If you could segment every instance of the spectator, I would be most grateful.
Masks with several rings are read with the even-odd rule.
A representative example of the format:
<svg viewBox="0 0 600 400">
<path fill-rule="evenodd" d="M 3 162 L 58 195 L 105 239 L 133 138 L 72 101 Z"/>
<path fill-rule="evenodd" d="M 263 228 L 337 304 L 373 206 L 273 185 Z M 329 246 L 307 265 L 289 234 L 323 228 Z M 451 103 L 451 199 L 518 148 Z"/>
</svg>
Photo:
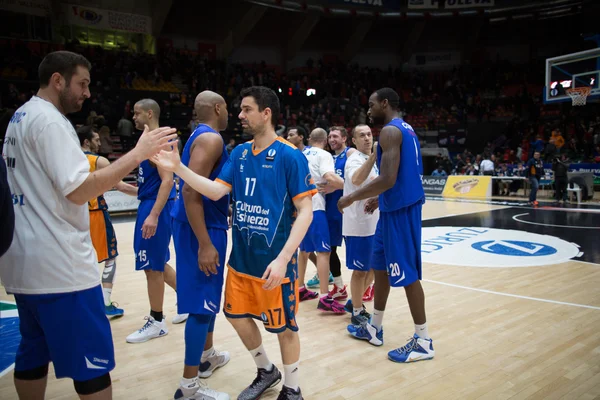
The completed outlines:
<svg viewBox="0 0 600 400">
<path fill-rule="evenodd" d="M 484 160 L 481 162 L 480 167 L 480 174 L 482 175 L 493 176 L 494 172 L 494 163 L 490 160 L 490 156 L 486 154 L 484 156 Z"/>
<path fill-rule="evenodd" d="M 564 153 L 559 160 L 558 156 L 554 158 L 552 165 L 552 169 L 554 172 L 555 189 L 556 197 L 557 202 L 566 202 L 567 200 L 568 171 L 569 165 L 566 158 L 566 156 Z"/>
<path fill-rule="evenodd" d="M 537 193 L 539 186 L 539 182 L 544 174 L 543 162 L 540 157 L 540 151 L 535 151 L 532 158 L 527 162 L 526 171 L 531 187 L 529 199 L 529 204 L 537 206 L 539 204 L 537 200 Z"/>
<path fill-rule="evenodd" d="M 435 169 L 432 173 L 432 176 L 440 176 L 444 177 L 448 175 L 447 174 L 445 170 L 443 169 L 442 165 L 439 165 L 436 170 Z"/>
<path fill-rule="evenodd" d="M 499 196 L 509 196 L 509 188 L 512 180 L 503 179 L 499 179 L 498 182 Z M 507 168 L 507 164 L 503 163 L 500 168 L 497 172 L 496 175 L 504 178 L 512 176 L 512 172 Z"/>
<path fill-rule="evenodd" d="M 236 146 L 236 144 L 235 139 L 231 138 L 229 141 L 228 146 L 227 144 L 226 148 L 227 151 L 230 155 L 232 151 Z"/>
</svg>

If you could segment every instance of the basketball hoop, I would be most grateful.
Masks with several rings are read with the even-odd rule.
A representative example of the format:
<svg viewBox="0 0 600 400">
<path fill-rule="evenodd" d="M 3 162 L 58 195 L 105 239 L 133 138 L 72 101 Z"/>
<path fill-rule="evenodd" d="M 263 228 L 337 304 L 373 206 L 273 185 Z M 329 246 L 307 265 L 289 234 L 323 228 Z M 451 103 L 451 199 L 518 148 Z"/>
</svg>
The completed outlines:
<svg viewBox="0 0 600 400">
<path fill-rule="evenodd" d="M 578 87 L 576 88 L 567 89 L 566 92 L 572 99 L 572 106 L 581 106 L 586 105 L 586 101 L 591 92 L 591 87 Z"/>
</svg>

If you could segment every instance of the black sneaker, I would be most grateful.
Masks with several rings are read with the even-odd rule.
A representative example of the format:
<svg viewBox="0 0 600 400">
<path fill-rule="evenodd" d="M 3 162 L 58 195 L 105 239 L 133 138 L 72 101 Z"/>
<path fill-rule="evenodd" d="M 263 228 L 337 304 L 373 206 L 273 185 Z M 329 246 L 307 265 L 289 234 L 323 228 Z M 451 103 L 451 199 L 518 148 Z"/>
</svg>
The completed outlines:
<svg viewBox="0 0 600 400">
<path fill-rule="evenodd" d="M 282 375 L 275 365 L 273 365 L 272 370 L 268 371 L 262 368 L 258 368 L 257 375 L 252 384 L 242 391 L 242 393 L 238 396 L 238 400 L 255 400 L 260 398 L 260 397 L 266 390 L 275 386 L 281 381 Z"/>
<path fill-rule="evenodd" d="M 284 385 L 277 398 L 277 400 L 303 400 L 303 399 L 300 388 L 299 387 L 296 391 Z"/>
<path fill-rule="evenodd" d="M 362 325 L 366 323 L 370 323 L 371 319 L 371 315 L 363 308 L 359 314 L 355 316 L 353 315 L 351 318 L 351 323 L 354 325 Z"/>
</svg>

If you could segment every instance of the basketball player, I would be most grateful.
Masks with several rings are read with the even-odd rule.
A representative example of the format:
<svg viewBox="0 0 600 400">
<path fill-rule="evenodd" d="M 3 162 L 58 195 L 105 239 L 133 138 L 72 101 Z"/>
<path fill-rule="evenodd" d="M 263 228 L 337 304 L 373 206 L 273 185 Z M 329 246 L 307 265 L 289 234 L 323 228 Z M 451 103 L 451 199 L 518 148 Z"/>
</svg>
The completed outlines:
<svg viewBox="0 0 600 400">
<path fill-rule="evenodd" d="M 140 202 L 137 212 L 134 236 L 135 270 L 144 270 L 147 281 L 147 287 L 150 306 L 150 315 L 146 317 L 147 321 L 142 328 L 132 333 L 125 338 L 128 343 L 141 343 L 167 335 L 168 330 L 163 313 L 163 307 L 165 283 L 176 291 L 176 275 L 172 267 L 167 263 L 170 258 L 169 245 L 171 237 L 171 211 L 176 192 L 172 173 L 158 168 L 148 160 L 144 160 L 138 167 L 138 198 Z M 142 99 L 135 104 L 133 118 L 136 128 L 141 130 L 146 124 L 151 130 L 159 126 L 160 110 L 159 106 L 153 99 Z M 172 323 L 178 323 L 184 322 L 188 316 L 183 314 L 174 316 Z"/>
<path fill-rule="evenodd" d="M 185 184 L 183 177 L 180 181 L 180 193 L 172 210 L 174 242 L 177 257 L 178 307 L 179 312 L 189 314 L 185 329 L 185 355 L 183 376 L 174 398 L 186 398 L 198 393 L 214 399 L 229 398 L 226 394 L 213 391 L 200 381 L 198 377 L 208 378 L 215 369 L 227 364 L 230 358 L 229 353 L 216 351 L 213 346 L 213 334 L 216 318 L 221 302 L 227 243 L 229 196 L 224 196 L 216 201 L 212 201 Z M 194 106 L 197 117 L 198 125 L 186 143 L 182 155 L 182 163 L 195 173 L 210 179 L 215 179 L 221 171 L 229 156 L 223 139 L 218 132 L 226 129 L 228 121 L 228 109 L 224 99 L 215 92 L 205 91 L 197 95 Z"/>
<path fill-rule="evenodd" d="M 425 198 L 421 180 L 423 169 L 418 138 L 411 126 L 400 118 L 398 113 L 399 95 L 391 88 L 382 88 L 370 95 L 368 115 L 374 123 L 384 122 L 377 148 L 377 166 L 380 171 L 380 175 L 364 187 L 340 199 L 338 206 L 341 211 L 355 202 L 379 195 L 380 216 L 375 234 L 373 254 L 371 265 L 375 272 L 375 301 L 372 322 L 357 327 L 350 325 L 347 330 L 356 338 L 368 340 L 372 345 L 383 345 L 383 334 L 382 321 L 390 287 L 404 287 L 415 327 L 415 333 L 412 339 L 404 346 L 388 353 L 388 359 L 397 362 L 409 362 L 434 358 L 434 350 L 427 329 L 425 309 L 425 297 L 420 281 L 422 277 L 420 244 L 421 240 L 421 210 Z"/>
<path fill-rule="evenodd" d="M 342 216 L 337 207 L 337 202 L 342 196 L 344 188 L 331 191 L 332 189 L 328 184 L 319 188 L 320 192 L 326 194 L 326 215 L 329 229 L 331 249 L 330 258 L 330 270 L 334 279 L 334 286 L 330 293 L 331 297 L 339 301 L 345 301 L 348 297 L 346 287 L 343 282 L 341 271 L 341 264 L 336 248 L 342 245 Z M 345 128 L 341 126 L 335 126 L 330 128 L 328 139 L 329 146 L 334 153 L 335 172 L 343 181 L 345 165 L 348 157 L 357 150 L 347 147 L 347 132 Z"/>
<path fill-rule="evenodd" d="M 8 180 L 14 198 L 15 234 L 13 244 L 0 260 L 0 277 L 7 294 L 14 294 L 18 309 L 21 339 L 15 362 L 14 382 L 19 399 L 43 399 L 45 395 L 49 362 L 53 361 L 56 378 L 73 378 L 75 389 L 81 399 L 96 400 L 112 399 L 110 371 L 115 367 L 114 350 L 110 324 L 104 312 L 102 292 L 93 245 L 90 236 L 88 201 L 111 189 L 143 160 L 153 155 L 175 138 L 174 129 L 162 128 L 153 131 L 145 130 L 134 149 L 109 166 L 90 173 L 89 162 L 81 150 L 75 131 L 65 115 L 81 110 L 84 101 L 90 97 L 90 63 L 85 57 L 71 52 L 60 51 L 50 53 L 43 59 L 38 69 L 40 88 L 36 95 L 16 111 L 8 126 L 3 153 L 8 165 Z"/>
<path fill-rule="evenodd" d="M 325 197 L 319 193 L 313 197 L 313 220 L 307 233 L 300 245 L 299 264 L 299 292 L 301 301 L 313 299 L 318 297 L 317 293 L 306 289 L 304 282 L 309 253 L 317 252 L 317 270 L 320 282 L 321 297 L 317 305 L 320 310 L 337 314 L 341 314 L 345 312 L 342 305 L 336 301 L 330 296 L 327 282 L 329 273 L 330 241 L 325 211 Z M 343 180 L 335 173 L 333 157 L 324 149 L 327 143 L 327 132 L 321 128 L 315 128 L 309 136 L 309 146 L 304 149 L 303 153 L 307 158 L 312 177 L 320 184 L 325 183 L 335 187 L 343 187 Z"/>
<path fill-rule="evenodd" d="M 300 350 L 298 328 L 295 318 L 298 306 L 296 251 L 312 220 L 312 197 L 316 192 L 305 157 L 293 145 L 276 135 L 275 128 L 279 114 L 279 99 L 273 91 L 265 87 L 250 87 L 242 91 L 241 111 L 239 115 L 244 132 L 253 136 L 255 140 L 236 146 L 215 182 L 195 174 L 182 164 L 176 151 L 164 152 L 154 158 L 164 167 L 172 170 L 190 186 L 214 201 L 232 192 L 234 207 L 232 235 L 233 244 L 229 262 L 224 302 L 226 315 L 255 361 L 258 371 L 256 379 L 238 396 L 240 400 L 258 399 L 266 390 L 275 386 L 281 379 L 281 373 L 266 355 L 260 332 L 252 318 L 262 320 L 267 331 L 278 334 L 284 369 L 284 384 L 278 400 L 302 400 L 298 374 Z"/>
<path fill-rule="evenodd" d="M 308 135 L 305 129 L 301 126 L 295 127 L 296 126 L 288 128 L 287 136 L 287 140 L 295 146 L 301 151 L 304 151 L 308 139 Z M 318 274 L 317 274 L 305 285 L 310 288 L 315 287 L 319 287 L 319 283 Z M 316 267 L 317 261 L 316 254 L 312 251 L 309 255 L 309 259 Z M 333 284 L 333 277 L 330 272 L 329 279 L 329 284 Z"/>
<path fill-rule="evenodd" d="M 371 264 L 370 259 L 373 252 L 373 239 L 379 215 L 379 209 L 372 213 L 365 212 L 366 200 L 354 203 L 345 210 L 343 216 L 343 231 L 346 247 L 346 263 L 348 268 L 353 271 L 350 284 L 351 290 L 351 300 L 347 306 L 352 306 L 352 313 L 351 322 L 355 325 L 360 325 L 369 321 L 370 317 L 363 305 L 363 295 L 371 282 Z M 373 144 L 373 138 L 371 130 L 367 125 L 357 125 L 352 132 L 352 140 L 357 150 L 350 155 L 345 163 L 345 175 L 343 195 L 348 196 L 355 191 L 363 187 L 377 177 L 379 171 L 375 165 L 376 155 L 372 150 Z"/>
<path fill-rule="evenodd" d="M 8 249 L 12 242 L 14 234 L 14 215 L 13 198 L 8 184 L 7 175 L 7 168 L 4 159 L 0 156 L 0 258 Z"/>
<path fill-rule="evenodd" d="M 104 269 L 102 276 L 102 282 L 106 316 L 122 316 L 124 313 L 123 309 L 117 308 L 111 300 L 111 296 L 116 272 L 116 258 L 118 254 L 116 237 L 105 198 L 101 195 L 88 202 L 90 225 L 90 234 L 96 253 L 98 263 L 105 262 Z M 89 163 L 91 172 L 107 167 L 110 163 L 107 158 L 97 155 L 101 143 L 98 133 L 90 126 L 84 126 L 77 129 L 77 133 L 81 148 L 86 156 Z M 114 187 L 126 195 L 137 196 L 137 188 L 121 181 Z"/>
</svg>

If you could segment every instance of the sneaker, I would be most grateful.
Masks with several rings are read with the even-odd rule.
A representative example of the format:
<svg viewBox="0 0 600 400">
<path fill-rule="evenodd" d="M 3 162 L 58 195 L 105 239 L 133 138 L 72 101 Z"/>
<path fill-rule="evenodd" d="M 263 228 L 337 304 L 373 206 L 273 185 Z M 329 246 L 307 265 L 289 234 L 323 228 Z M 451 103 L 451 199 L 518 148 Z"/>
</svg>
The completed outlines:
<svg viewBox="0 0 600 400">
<path fill-rule="evenodd" d="M 190 314 L 187 313 L 183 314 L 178 314 L 172 319 L 172 323 L 175 324 L 180 324 L 184 322 L 188 319 L 189 315 Z"/>
<path fill-rule="evenodd" d="M 357 326 L 355 325 L 348 325 L 347 329 L 351 336 L 363 340 L 367 340 L 371 344 L 375 346 L 379 346 L 383 345 L 383 327 L 379 331 L 369 323 Z"/>
<path fill-rule="evenodd" d="M 310 300 L 318 298 L 318 293 L 309 290 L 304 287 L 299 290 L 299 295 L 301 303 L 303 301 Z"/>
<path fill-rule="evenodd" d="M 312 279 L 307 282 L 306 286 L 309 288 L 318 288 L 320 285 L 320 281 L 318 277 L 318 274 L 315 274 Z M 331 272 L 330 271 L 329 278 L 329 284 L 332 284 L 333 282 L 333 276 Z"/>
<path fill-rule="evenodd" d="M 210 377 L 215 370 L 225 365 L 229 362 L 230 358 L 229 352 L 225 351 L 221 352 L 215 349 L 214 349 L 212 354 L 204 359 L 202 359 L 199 367 L 199 371 L 198 376 L 201 378 L 206 378 Z"/>
<path fill-rule="evenodd" d="M 353 312 L 353 306 L 352 301 L 350 298 L 346 303 L 344 307 L 344 310 L 348 313 L 352 314 Z"/>
<path fill-rule="evenodd" d="M 105 305 L 105 313 L 107 317 L 119 317 L 124 315 L 124 310 L 120 308 L 117 308 L 118 304 L 114 302 L 113 302 L 109 305 Z"/>
<path fill-rule="evenodd" d="M 345 310 L 343 305 L 336 301 L 328 295 L 320 298 L 317 308 L 322 311 L 327 312 L 331 312 L 335 314 L 345 314 Z"/>
<path fill-rule="evenodd" d="M 257 376 L 251 384 L 240 393 L 237 400 L 255 400 L 260 398 L 265 391 L 276 386 L 282 380 L 282 375 L 274 364 L 271 371 L 262 368 L 258 368 Z"/>
<path fill-rule="evenodd" d="M 424 339 L 414 334 L 414 336 L 410 339 L 406 345 L 400 348 L 393 350 L 388 353 L 388 358 L 392 361 L 400 363 L 405 363 L 418 361 L 432 359 L 434 356 L 435 352 L 432 345 L 432 339 Z"/>
<path fill-rule="evenodd" d="M 371 284 L 366 290 L 363 296 L 363 302 L 369 302 L 373 301 L 374 297 L 374 295 L 373 284 Z"/>
<path fill-rule="evenodd" d="M 344 301 L 348 299 L 348 293 L 347 295 L 346 285 L 341 289 L 336 285 L 334 283 L 333 288 L 329 293 L 329 296 L 335 300 L 338 301 Z"/>
<path fill-rule="evenodd" d="M 296 391 L 284 385 L 277 398 L 277 400 L 303 400 L 303 399 L 300 388 L 299 387 Z"/>
<path fill-rule="evenodd" d="M 209 388 L 207 384 L 203 382 L 196 378 L 192 384 L 189 384 L 184 387 L 180 385 L 180 386 L 175 393 L 174 399 L 179 400 L 192 400 L 190 399 L 199 400 L 229 400 L 230 396 L 226 393 L 216 391 Z"/>
<path fill-rule="evenodd" d="M 351 319 L 351 323 L 354 325 L 361 325 L 366 324 L 371 322 L 371 314 L 369 314 L 363 306 L 363 308 L 358 315 L 352 315 Z"/>
<path fill-rule="evenodd" d="M 131 343 L 142 343 L 150 340 L 155 338 L 162 337 L 168 334 L 168 330 L 166 326 L 166 320 L 164 319 L 160 322 L 157 321 L 151 316 L 144 317 L 147 321 L 143 327 L 139 330 L 131 334 L 126 338 L 126 342 Z"/>
</svg>

